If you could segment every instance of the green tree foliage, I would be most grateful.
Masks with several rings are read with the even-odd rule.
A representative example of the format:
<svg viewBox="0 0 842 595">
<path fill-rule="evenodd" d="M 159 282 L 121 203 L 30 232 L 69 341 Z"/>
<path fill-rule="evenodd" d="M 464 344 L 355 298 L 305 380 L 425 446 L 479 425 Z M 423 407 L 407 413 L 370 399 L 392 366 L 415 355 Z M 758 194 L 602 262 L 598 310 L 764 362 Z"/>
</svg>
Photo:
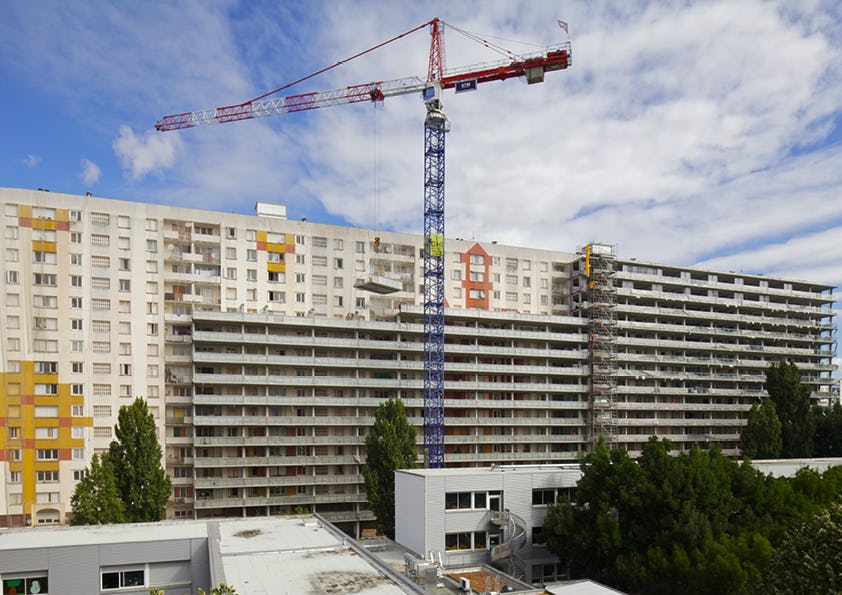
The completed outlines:
<svg viewBox="0 0 842 595">
<path fill-rule="evenodd" d="M 775 595 L 806 594 L 835 594 L 842 593 L 842 503 L 835 502 L 823 513 L 818 515 L 808 522 L 793 528 L 787 533 L 783 542 L 773 555 L 764 575 L 760 578 L 756 592 Z"/>
<path fill-rule="evenodd" d="M 394 515 L 394 470 L 414 468 L 416 456 L 416 432 L 414 427 L 409 424 L 402 401 L 392 398 L 380 404 L 376 411 L 373 426 L 366 437 L 366 463 L 363 469 L 364 484 L 369 505 L 376 516 L 378 531 L 394 539 L 395 522 Z"/>
<path fill-rule="evenodd" d="M 101 458 L 97 454 L 93 455 L 90 466 L 86 471 L 84 478 L 77 484 L 71 499 L 71 505 L 73 513 L 71 523 L 77 525 L 120 523 L 125 522 L 125 514 L 123 504 L 117 486 L 113 468 L 108 453 L 104 453 Z"/>
<path fill-rule="evenodd" d="M 842 457 L 842 405 L 837 401 L 832 407 L 813 407 L 813 417 L 815 421 L 814 446 L 814 456 L 823 457 Z"/>
<path fill-rule="evenodd" d="M 563 501 L 549 509 L 544 528 L 549 548 L 568 564 L 573 578 L 591 578 L 627 591 L 651 594 L 693 593 L 698 594 L 750 593 L 764 571 L 775 549 L 789 528 L 805 521 L 842 493 L 842 467 L 829 470 L 822 475 L 805 469 L 792 480 L 763 475 L 749 464 L 731 460 L 716 450 L 670 454 L 671 443 L 652 438 L 635 462 L 624 449 L 610 449 L 602 440 L 582 461 L 583 474 L 572 501 Z"/>
<path fill-rule="evenodd" d="M 770 399 L 764 399 L 761 405 L 753 404 L 749 413 L 746 426 L 744 427 L 740 437 L 740 445 L 743 455 L 753 459 L 764 459 L 775 458 L 780 455 L 782 446 L 781 423 L 777 415 L 775 403 Z"/>
<path fill-rule="evenodd" d="M 162 450 L 158 441 L 155 422 L 143 399 L 137 397 L 132 405 L 121 407 L 115 428 L 116 440 L 110 443 L 109 455 L 113 465 L 118 488 L 124 506 L 127 522 L 147 522 L 160 520 L 164 517 L 166 505 L 171 491 L 171 481 L 161 465 Z"/>
<path fill-rule="evenodd" d="M 781 434 L 782 440 L 781 457 L 786 458 L 811 457 L 813 449 L 814 419 L 811 415 L 810 400 L 810 388 L 800 382 L 800 372 L 794 363 L 782 361 L 778 364 L 771 364 L 766 375 L 766 390 L 775 404 L 778 417 L 781 423 Z"/>
</svg>

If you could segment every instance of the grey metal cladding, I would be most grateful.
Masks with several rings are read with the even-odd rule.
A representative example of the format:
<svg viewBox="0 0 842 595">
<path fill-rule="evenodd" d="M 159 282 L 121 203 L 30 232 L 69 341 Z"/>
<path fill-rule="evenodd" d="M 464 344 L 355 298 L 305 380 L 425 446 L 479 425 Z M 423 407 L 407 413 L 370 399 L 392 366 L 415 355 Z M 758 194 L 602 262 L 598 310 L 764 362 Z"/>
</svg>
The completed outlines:
<svg viewBox="0 0 842 595">
<path fill-rule="evenodd" d="M 4 550 L 0 556 L 0 572 L 5 573 L 44 570 L 48 569 L 48 561 L 47 550 L 43 548 L 36 549 L 10 550 Z"/>
<path fill-rule="evenodd" d="M 44 549 L 48 556 L 50 569 L 50 591 L 70 595 L 88 595 L 100 592 L 100 573 L 89 569 L 99 568 L 100 545 L 83 545 Z"/>
<path fill-rule="evenodd" d="M 183 560 L 191 560 L 190 539 L 143 542 L 134 542 L 103 545 L 101 551 L 100 565 L 107 566 L 137 563 L 138 560 L 149 562 Z"/>
</svg>

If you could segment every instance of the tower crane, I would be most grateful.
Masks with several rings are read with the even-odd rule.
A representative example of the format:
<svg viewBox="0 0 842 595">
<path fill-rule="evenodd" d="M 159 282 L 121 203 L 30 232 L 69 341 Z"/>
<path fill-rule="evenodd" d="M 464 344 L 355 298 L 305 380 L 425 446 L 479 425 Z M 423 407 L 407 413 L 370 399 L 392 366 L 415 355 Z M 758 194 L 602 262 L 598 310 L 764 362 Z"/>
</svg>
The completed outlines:
<svg viewBox="0 0 842 595">
<path fill-rule="evenodd" d="M 449 123 L 444 111 L 441 97 L 443 90 L 453 89 L 457 92 L 475 90 L 478 84 L 523 76 L 529 84 L 543 82 L 545 73 L 568 68 L 571 64 L 571 45 L 569 41 L 549 46 L 542 51 L 524 55 L 515 55 L 510 52 L 505 60 L 449 70 L 445 68 L 443 40 L 444 21 L 434 19 L 352 56 L 251 100 L 238 104 L 165 116 L 154 126 L 159 131 L 173 131 L 203 125 L 225 123 L 346 104 L 383 101 L 387 97 L 420 93 L 426 108 L 424 127 L 424 233 L 423 265 L 424 273 L 423 322 L 424 326 L 424 445 L 426 465 L 430 468 L 444 467 L 444 256 L 445 202 L 445 135 L 449 130 Z M 278 97 L 280 92 L 426 27 L 430 28 L 431 40 L 427 80 L 417 77 L 373 82 L 334 89 Z M 447 26 L 487 46 L 489 42 L 451 25 Z"/>
</svg>

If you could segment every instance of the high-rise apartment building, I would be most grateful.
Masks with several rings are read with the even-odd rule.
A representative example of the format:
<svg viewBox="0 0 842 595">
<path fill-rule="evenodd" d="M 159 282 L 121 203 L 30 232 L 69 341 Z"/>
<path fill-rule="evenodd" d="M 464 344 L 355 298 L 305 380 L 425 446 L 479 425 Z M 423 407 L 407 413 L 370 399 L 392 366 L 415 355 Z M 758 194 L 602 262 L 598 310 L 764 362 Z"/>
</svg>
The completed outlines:
<svg viewBox="0 0 842 595">
<path fill-rule="evenodd" d="M 361 229 L 288 220 L 283 205 L 259 202 L 254 216 L 26 190 L 0 189 L 3 223 L 0 252 L 3 264 L 2 321 L 2 402 L 0 524 L 60 522 L 68 511 L 73 486 L 94 453 L 108 449 L 119 407 L 142 395 L 156 419 L 174 489 L 168 513 L 172 517 L 248 516 L 311 510 L 353 531 L 369 519 L 360 474 L 365 458 L 363 440 L 378 403 L 390 396 L 401 396 L 420 431 L 423 411 L 422 237 Z M 446 242 L 445 458 L 448 466 L 571 461 L 600 434 L 634 452 L 653 434 L 668 437 L 681 449 L 714 445 L 734 454 L 750 403 L 764 395 L 765 371 L 771 361 L 796 361 L 816 400 L 839 398 L 831 361 L 835 344 L 831 285 L 619 259 L 611 245 L 593 244 L 574 252 L 548 251 L 453 239 Z M 373 275 L 399 282 L 399 291 L 380 295 L 355 287 L 356 280 Z"/>
</svg>

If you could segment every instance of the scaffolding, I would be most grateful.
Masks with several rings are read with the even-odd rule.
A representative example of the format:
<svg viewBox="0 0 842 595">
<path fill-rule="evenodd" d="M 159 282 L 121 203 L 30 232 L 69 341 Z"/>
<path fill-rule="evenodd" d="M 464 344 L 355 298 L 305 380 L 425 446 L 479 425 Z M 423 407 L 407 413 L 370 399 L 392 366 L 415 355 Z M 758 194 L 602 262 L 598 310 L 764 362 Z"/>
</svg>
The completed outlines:
<svg viewBox="0 0 842 595">
<path fill-rule="evenodd" d="M 583 296 L 580 305 L 583 315 L 587 318 L 588 340 L 588 359 L 590 375 L 589 400 L 590 417 L 588 442 L 591 449 L 601 434 L 609 444 L 615 441 L 617 432 L 616 389 L 617 356 L 616 345 L 617 330 L 616 307 L 616 290 L 614 284 L 614 276 L 616 268 L 616 251 L 613 245 L 598 243 L 591 243 L 584 247 L 584 283 L 580 282 L 580 290 Z"/>
</svg>

